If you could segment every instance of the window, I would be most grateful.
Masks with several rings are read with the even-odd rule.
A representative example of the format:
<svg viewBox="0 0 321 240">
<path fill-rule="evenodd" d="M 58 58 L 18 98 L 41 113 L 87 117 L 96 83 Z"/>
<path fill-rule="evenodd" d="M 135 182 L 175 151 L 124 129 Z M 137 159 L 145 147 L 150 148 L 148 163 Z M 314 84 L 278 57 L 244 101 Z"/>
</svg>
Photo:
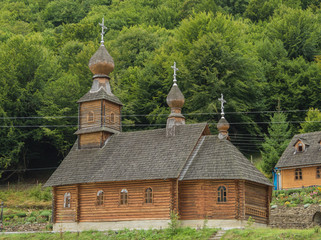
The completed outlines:
<svg viewBox="0 0 321 240">
<path fill-rule="evenodd" d="M 151 188 L 147 188 L 145 191 L 145 203 L 153 203 L 153 197 L 152 190 Z"/>
<path fill-rule="evenodd" d="M 89 122 L 93 122 L 94 120 L 94 113 L 95 112 L 91 111 L 87 114 L 87 121 Z"/>
<path fill-rule="evenodd" d="M 303 145 L 304 144 L 300 143 L 298 145 L 298 152 L 303 152 Z"/>
<path fill-rule="evenodd" d="M 96 202 L 98 206 L 103 205 L 104 199 L 104 194 L 103 190 L 99 190 L 97 193 L 97 202 Z"/>
<path fill-rule="evenodd" d="M 120 205 L 127 205 L 128 203 L 128 193 L 127 189 L 123 189 L 121 190 L 120 199 Z"/>
<path fill-rule="evenodd" d="M 110 122 L 113 123 L 115 122 L 115 114 L 112 112 L 110 115 Z"/>
<path fill-rule="evenodd" d="M 65 192 L 64 199 L 64 208 L 70 208 L 71 204 L 71 195 L 68 191 L 66 194 Z"/>
<path fill-rule="evenodd" d="M 299 169 L 295 169 L 295 180 L 302 180 L 302 172 L 301 168 L 297 168 Z"/>
<path fill-rule="evenodd" d="M 226 187 L 222 186 L 221 185 L 218 189 L 218 202 L 225 202 L 227 201 L 226 194 Z"/>
<path fill-rule="evenodd" d="M 321 178 L 321 167 L 320 166 L 316 168 L 316 178 Z"/>
</svg>

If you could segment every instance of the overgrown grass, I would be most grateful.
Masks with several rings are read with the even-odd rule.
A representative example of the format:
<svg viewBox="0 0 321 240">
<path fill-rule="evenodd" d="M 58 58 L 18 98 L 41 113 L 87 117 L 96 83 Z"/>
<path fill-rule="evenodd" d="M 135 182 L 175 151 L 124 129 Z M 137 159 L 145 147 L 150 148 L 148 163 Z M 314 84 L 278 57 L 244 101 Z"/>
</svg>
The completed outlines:
<svg viewBox="0 0 321 240">
<path fill-rule="evenodd" d="M 289 239 L 294 240 L 308 240 L 306 239 L 312 240 L 321 239 L 321 234 L 319 228 L 299 230 L 297 229 L 271 229 L 268 228 L 264 229 L 245 229 L 241 230 L 239 229 L 235 229 L 227 231 L 225 235 L 221 238 L 224 240 L 261 240 L 285 240 Z"/>
<path fill-rule="evenodd" d="M 287 190 L 283 190 L 273 191 L 271 205 L 276 205 L 292 207 L 296 206 L 299 204 L 321 204 L 321 187 L 310 187 L 306 188 L 298 189 Z"/>
<path fill-rule="evenodd" d="M 49 233 L 27 234 L 0 235 L 0 240 L 9 239 L 15 239 L 13 240 L 22 239 L 43 239 L 48 240 L 63 239 L 67 240 L 80 239 L 93 239 L 98 240 L 102 239 L 125 240 L 136 240 L 140 239 L 151 240 L 163 240 L 167 239 L 180 240 L 193 240 L 197 239 L 202 240 L 208 240 L 210 236 L 217 232 L 217 230 L 208 228 L 200 229 L 199 230 L 188 228 L 178 228 L 176 233 L 173 235 L 171 230 L 169 227 L 168 229 L 158 230 L 124 230 L 116 232 L 112 231 L 105 232 L 91 231 L 87 231 L 79 233 L 72 233 L 68 232 L 64 233 Z"/>
<path fill-rule="evenodd" d="M 4 202 L 6 207 L 13 208 L 26 208 L 30 207 L 35 208 L 47 208 L 47 209 L 51 208 L 51 203 L 52 197 L 51 192 L 51 188 L 43 188 L 41 184 L 36 185 L 22 188 L 16 186 L 12 186 L 8 189 L 1 189 L 0 194 L 0 202 Z"/>
<path fill-rule="evenodd" d="M 39 185 L 29 186 L 29 187 L 17 185 L 13 185 L 8 189 L 2 189 L 0 192 L 0 202 L 4 202 L 3 223 L 5 232 L 6 229 L 26 224 L 42 223 L 46 223 L 49 225 L 51 218 L 51 205 L 52 197 L 50 188 L 43 188 L 40 183 Z"/>
</svg>

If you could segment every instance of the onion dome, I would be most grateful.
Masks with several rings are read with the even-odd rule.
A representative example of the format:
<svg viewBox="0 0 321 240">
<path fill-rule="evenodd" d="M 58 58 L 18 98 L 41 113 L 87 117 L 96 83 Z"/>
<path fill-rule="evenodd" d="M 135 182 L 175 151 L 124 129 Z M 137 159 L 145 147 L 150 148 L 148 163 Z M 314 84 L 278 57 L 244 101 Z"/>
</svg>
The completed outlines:
<svg viewBox="0 0 321 240">
<path fill-rule="evenodd" d="M 114 67 L 114 63 L 113 59 L 108 52 L 104 45 L 102 44 L 96 52 L 91 58 L 89 62 L 89 67 L 91 71 L 94 75 L 108 75 L 113 71 Z"/>
<path fill-rule="evenodd" d="M 174 84 L 171 89 L 168 95 L 166 100 L 169 107 L 172 108 L 182 108 L 184 104 L 185 101 L 184 96 L 178 87 L 177 84 Z"/>
<path fill-rule="evenodd" d="M 221 132 L 227 132 L 230 126 L 230 125 L 227 120 L 223 117 L 219 120 L 219 121 L 217 125 L 218 130 Z"/>
</svg>

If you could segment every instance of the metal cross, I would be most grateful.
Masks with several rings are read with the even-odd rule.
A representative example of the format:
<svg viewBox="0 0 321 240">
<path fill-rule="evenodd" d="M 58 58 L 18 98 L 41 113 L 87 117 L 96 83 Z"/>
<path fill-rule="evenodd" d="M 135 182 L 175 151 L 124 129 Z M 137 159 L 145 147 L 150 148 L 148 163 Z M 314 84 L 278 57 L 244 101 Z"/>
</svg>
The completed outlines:
<svg viewBox="0 0 321 240">
<path fill-rule="evenodd" d="M 176 71 L 180 71 L 178 70 L 180 69 L 176 68 L 176 63 L 174 60 L 174 65 L 170 67 L 174 70 L 173 78 L 174 77 L 173 81 L 175 86 L 176 84 L 177 86 L 176 72 Z"/>
<path fill-rule="evenodd" d="M 104 18 L 102 18 L 102 23 L 99 23 L 99 25 L 100 25 L 102 29 L 101 36 L 101 44 L 104 45 L 104 38 L 103 40 L 104 34 L 107 32 L 103 31 L 107 29 L 106 25 L 105 27 L 104 24 Z"/>
<path fill-rule="evenodd" d="M 224 103 L 226 103 L 226 102 L 223 97 L 223 95 L 221 92 L 221 98 L 218 98 L 218 99 L 221 103 L 221 114 L 224 119 Z"/>
</svg>

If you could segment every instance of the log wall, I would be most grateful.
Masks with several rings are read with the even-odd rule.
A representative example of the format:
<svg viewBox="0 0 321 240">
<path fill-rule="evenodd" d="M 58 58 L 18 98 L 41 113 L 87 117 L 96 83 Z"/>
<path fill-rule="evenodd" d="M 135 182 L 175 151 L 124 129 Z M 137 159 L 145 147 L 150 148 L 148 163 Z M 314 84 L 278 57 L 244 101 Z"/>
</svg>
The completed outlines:
<svg viewBox="0 0 321 240">
<path fill-rule="evenodd" d="M 245 186 L 245 219 L 247 219 L 251 216 L 255 221 L 255 222 L 262 223 L 268 223 L 269 217 L 269 209 L 271 191 L 271 187 L 265 185 L 259 184 L 252 182 L 246 181 Z"/>
<path fill-rule="evenodd" d="M 179 206 L 180 218 L 181 220 L 204 219 L 231 219 L 240 218 L 243 213 L 242 207 L 243 203 L 238 204 L 239 199 L 243 199 L 242 192 L 243 194 L 243 185 L 235 180 L 192 180 L 190 181 L 184 181 L 179 184 Z M 218 188 L 221 186 L 225 186 L 227 190 L 227 201 L 220 203 L 217 201 L 218 197 Z"/>
<path fill-rule="evenodd" d="M 101 221 L 115 221 L 138 220 L 170 219 L 170 211 L 175 209 L 175 192 L 176 180 L 155 180 L 151 181 L 136 181 L 83 184 L 78 185 L 78 191 L 77 186 L 61 187 L 55 187 L 56 199 L 55 214 L 56 223 L 70 221 L 90 222 Z M 72 204 L 70 209 L 63 208 L 63 201 L 64 195 L 68 188 L 72 195 Z M 145 189 L 149 187 L 153 189 L 153 203 L 145 204 Z M 120 191 L 125 188 L 128 192 L 128 205 L 120 205 Z M 96 201 L 97 197 L 97 193 L 100 189 L 104 191 L 104 201 L 103 205 L 98 206 Z"/>
<path fill-rule="evenodd" d="M 76 218 L 77 212 L 77 200 L 78 202 L 77 195 L 77 186 L 75 185 L 73 186 L 66 186 L 54 187 L 53 191 L 54 193 L 54 202 L 55 206 L 54 207 L 54 216 L 53 220 L 55 223 L 58 222 L 73 222 L 77 220 Z M 64 196 L 68 191 L 71 195 L 70 208 L 65 208 L 64 205 Z"/>
<path fill-rule="evenodd" d="M 302 179 L 295 179 L 295 169 L 297 168 L 289 169 L 281 169 L 281 189 L 298 188 L 305 187 L 315 185 L 321 185 L 321 178 L 317 178 L 316 170 L 317 166 L 312 166 L 314 167 L 301 167 L 302 177 Z"/>
</svg>

